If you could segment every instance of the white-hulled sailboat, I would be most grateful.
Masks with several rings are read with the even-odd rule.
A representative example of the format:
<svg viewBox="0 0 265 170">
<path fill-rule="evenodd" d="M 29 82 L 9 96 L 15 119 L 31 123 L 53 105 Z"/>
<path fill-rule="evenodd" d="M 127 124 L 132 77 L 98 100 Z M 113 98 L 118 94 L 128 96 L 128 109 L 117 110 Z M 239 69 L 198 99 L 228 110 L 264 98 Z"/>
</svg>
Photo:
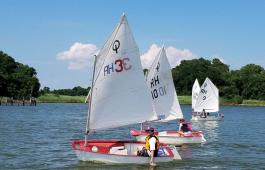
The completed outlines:
<svg viewBox="0 0 265 170">
<path fill-rule="evenodd" d="M 214 85 L 208 77 L 207 77 L 201 87 L 199 95 L 193 110 L 192 117 L 191 121 L 202 121 L 200 120 L 207 121 L 215 121 L 222 120 L 224 116 L 223 114 L 219 113 L 219 92 L 218 88 Z"/>
<path fill-rule="evenodd" d="M 95 59 L 91 92 L 90 97 L 89 113 L 88 113 L 86 129 L 87 134 L 94 131 L 128 125 L 158 119 L 152 107 L 151 97 L 147 89 L 141 65 L 139 51 L 127 22 L 126 16 L 123 15 L 120 22 Z M 84 140 L 74 140 L 72 143 L 72 147 L 79 159 L 85 161 L 97 161 L 107 163 L 117 163 L 122 164 L 126 163 L 141 164 L 149 163 L 150 159 L 147 157 L 138 156 L 137 151 L 142 149 L 142 147 L 146 144 L 142 142 L 132 141 L 102 140 L 88 140 L 86 135 Z M 169 149 L 166 144 L 161 144 L 162 155 L 158 157 L 155 157 L 155 162 L 168 162 L 174 159 L 181 159 L 177 151 L 173 148 Z"/>
<path fill-rule="evenodd" d="M 164 48 L 162 48 L 157 55 L 149 70 L 147 77 L 147 81 L 153 102 L 154 107 L 156 112 L 159 116 L 161 118 L 160 122 L 167 122 L 173 120 L 179 119 L 183 119 L 183 115 L 178 99 L 173 81 L 170 65 L 167 58 L 166 53 Z M 161 142 L 172 145 L 178 145 L 196 143 L 201 143 L 206 141 L 201 131 L 193 131 L 190 133 L 184 133 L 180 131 L 177 130 L 173 131 L 167 131 L 157 132 L 156 135 L 158 135 Z M 139 130 L 131 130 L 131 135 L 135 137 L 137 141 L 144 141 L 147 134 L 143 129 Z"/>
</svg>

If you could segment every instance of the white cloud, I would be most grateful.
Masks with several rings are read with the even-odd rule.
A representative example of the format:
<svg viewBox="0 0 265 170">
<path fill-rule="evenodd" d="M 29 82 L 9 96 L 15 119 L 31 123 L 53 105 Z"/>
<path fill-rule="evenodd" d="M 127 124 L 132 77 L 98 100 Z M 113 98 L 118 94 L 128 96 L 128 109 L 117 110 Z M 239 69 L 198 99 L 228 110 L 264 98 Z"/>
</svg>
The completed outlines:
<svg viewBox="0 0 265 170">
<path fill-rule="evenodd" d="M 181 60 L 188 60 L 196 58 L 196 55 L 192 53 L 189 49 L 183 49 L 183 50 L 175 48 L 176 47 L 170 46 L 166 48 L 166 53 L 170 64 L 172 68 L 173 68 L 179 64 Z M 146 53 L 145 53 L 141 56 L 141 60 L 143 68 L 149 68 L 151 65 L 154 59 L 158 53 L 161 48 L 157 45 L 156 44 L 152 44 Z"/>
<path fill-rule="evenodd" d="M 98 48 L 93 44 L 84 44 L 77 42 L 75 42 L 68 50 L 61 52 L 60 51 L 57 55 L 57 59 L 59 60 L 68 61 L 68 69 L 73 70 L 80 70 L 92 67 L 93 65 L 94 55 L 98 52 Z M 189 49 L 178 49 L 172 46 L 170 46 L 166 48 L 167 57 L 172 68 L 179 64 L 181 60 L 187 60 L 191 59 L 196 58 L 196 54 L 195 56 Z M 147 52 L 142 55 L 141 56 L 141 60 L 143 68 L 149 68 L 155 57 L 158 53 L 161 48 L 156 44 L 152 44 L 148 50 Z"/>
<path fill-rule="evenodd" d="M 156 44 L 152 44 L 148 50 L 147 52 L 142 55 L 141 56 L 141 61 L 143 68 L 149 68 L 151 65 L 153 61 L 158 53 L 160 49 L 161 48 L 156 45 Z"/>
<path fill-rule="evenodd" d="M 57 54 L 57 59 L 60 60 L 68 61 L 69 62 L 68 69 L 73 70 L 79 70 L 84 69 L 88 67 L 92 67 L 94 58 L 93 56 L 98 50 L 96 46 L 92 44 L 84 44 L 77 42 L 76 42 L 66 51 L 64 51 Z"/>
<path fill-rule="evenodd" d="M 175 48 L 176 47 L 170 46 L 166 48 L 166 53 L 170 64 L 172 68 L 173 68 L 178 65 L 180 64 L 181 60 L 190 60 L 196 58 L 196 55 L 192 53 L 189 49 L 183 49 L 183 50 Z"/>
</svg>

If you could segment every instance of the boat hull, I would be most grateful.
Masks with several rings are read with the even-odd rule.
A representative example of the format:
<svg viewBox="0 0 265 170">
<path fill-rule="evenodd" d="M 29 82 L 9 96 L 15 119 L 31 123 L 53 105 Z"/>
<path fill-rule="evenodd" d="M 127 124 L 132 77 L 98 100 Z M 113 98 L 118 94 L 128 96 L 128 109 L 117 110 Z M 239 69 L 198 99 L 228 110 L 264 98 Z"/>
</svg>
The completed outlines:
<svg viewBox="0 0 265 170">
<path fill-rule="evenodd" d="M 87 146 L 83 146 L 85 144 L 83 140 L 77 140 L 72 142 L 72 147 L 76 154 L 79 160 L 84 161 L 89 161 L 106 163 L 115 164 L 149 164 L 150 160 L 150 158 L 149 157 L 137 156 L 137 150 L 139 150 L 143 147 L 145 143 L 141 142 L 131 141 L 126 141 L 104 140 L 88 140 L 88 142 Z M 155 162 L 168 162 L 173 161 L 174 157 L 176 160 L 176 156 L 179 156 L 179 159 L 181 159 L 179 155 L 174 156 L 176 155 L 173 154 L 179 153 L 175 150 L 171 151 L 166 145 L 162 145 L 166 151 L 166 155 L 161 156 L 157 157 L 154 158 Z M 118 150 L 112 149 L 114 148 L 122 148 L 122 150 L 116 149 Z M 96 150 L 91 148 L 96 147 L 99 148 Z M 126 150 L 126 152 L 123 151 Z"/>
<path fill-rule="evenodd" d="M 206 142 L 206 140 L 203 135 L 202 132 L 198 131 L 196 131 L 188 133 L 183 133 L 179 131 L 162 131 L 164 132 L 159 132 L 157 135 L 159 136 L 159 140 L 162 144 L 163 143 L 170 145 L 175 145 L 192 144 L 198 144 Z M 141 141 L 144 142 L 147 135 L 148 134 L 143 133 L 135 134 L 134 132 L 134 135 L 131 133 L 135 137 L 137 141 Z"/>
<path fill-rule="evenodd" d="M 224 119 L 224 114 L 209 115 L 208 115 L 205 117 L 201 116 L 201 114 L 199 113 L 195 114 L 197 113 L 194 114 L 193 112 L 192 116 L 191 121 L 220 121 Z"/>
</svg>

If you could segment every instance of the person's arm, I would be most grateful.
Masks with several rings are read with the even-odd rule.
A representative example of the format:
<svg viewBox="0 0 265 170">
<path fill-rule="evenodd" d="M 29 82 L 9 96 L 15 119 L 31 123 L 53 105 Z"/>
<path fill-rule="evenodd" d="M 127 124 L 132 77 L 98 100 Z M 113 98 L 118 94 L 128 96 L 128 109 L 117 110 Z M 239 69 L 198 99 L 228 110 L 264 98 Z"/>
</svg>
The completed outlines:
<svg viewBox="0 0 265 170">
<path fill-rule="evenodd" d="M 181 131 L 182 123 L 179 123 L 179 131 Z"/>
</svg>

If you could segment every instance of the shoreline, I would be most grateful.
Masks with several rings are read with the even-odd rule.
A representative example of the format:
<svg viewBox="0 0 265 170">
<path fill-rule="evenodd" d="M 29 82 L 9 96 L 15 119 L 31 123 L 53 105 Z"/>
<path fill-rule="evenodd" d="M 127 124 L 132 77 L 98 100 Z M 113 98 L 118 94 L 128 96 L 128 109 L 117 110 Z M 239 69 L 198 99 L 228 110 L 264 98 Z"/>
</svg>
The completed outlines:
<svg viewBox="0 0 265 170">
<path fill-rule="evenodd" d="M 46 94 L 37 98 L 37 102 L 40 103 L 85 103 L 86 96 L 70 96 L 62 95 L 50 94 Z M 220 99 L 220 105 L 223 106 L 263 106 L 264 108 L 265 104 L 265 100 L 242 100 L 244 101 L 240 104 L 235 103 L 226 101 L 223 101 L 223 99 Z M 181 105 L 191 105 L 191 96 L 178 96 L 178 99 Z"/>
<path fill-rule="evenodd" d="M 63 95 L 51 94 L 52 93 L 48 94 L 42 95 L 41 96 L 37 98 L 37 103 L 84 103 L 85 105 L 85 100 L 87 96 L 71 96 Z M 221 98 L 220 99 L 220 106 L 253 106 L 264 107 L 265 105 L 265 100 L 243 100 L 243 102 L 239 104 L 240 103 L 230 102 L 225 100 Z M 191 96 L 178 96 L 179 103 L 182 105 L 191 105 Z M 4 105 L 6 104 L 4 99 L 6 99 L 6 97 L 2 97 L 3 100 L 2 100 L 0 105 Z M 22 102 L 19 100 L 14 100 L 17 101 L 20 103 Z M 17 105 L 16 101 L 13 105 Z"/>
</svg>

